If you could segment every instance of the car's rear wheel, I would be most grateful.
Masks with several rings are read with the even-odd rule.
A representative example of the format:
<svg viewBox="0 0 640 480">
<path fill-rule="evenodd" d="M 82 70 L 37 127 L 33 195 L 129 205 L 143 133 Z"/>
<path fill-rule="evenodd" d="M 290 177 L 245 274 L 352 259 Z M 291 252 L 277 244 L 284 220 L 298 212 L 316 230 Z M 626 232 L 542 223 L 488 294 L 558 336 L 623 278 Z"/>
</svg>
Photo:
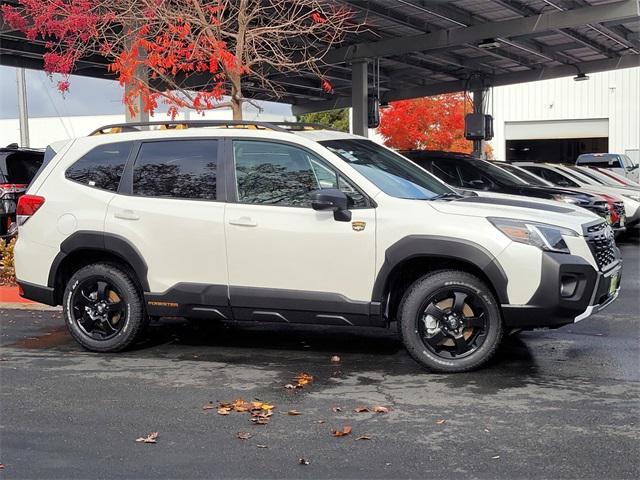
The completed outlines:
<svg viewBox="0 0 640 480">
<path fill-rule="evenodd" d="M 419 279 L 406 291 L 399 308 L 400 331 L 403 342 L 411 356 L 424 366 L 434 371 L 443 372 L 461 372 L 476 369 L 488 361 L 494 354 L 503 336 L 503 327 L 500 311 L 493 295 L 487 285 L 475 276 L 463 271 L 445 270 L 431 273 Z"/>
<path fill-rule="evenodd" d="M 145 313 L 141 294 L 133 280 L 126 271 L 111 264 L 99 263 L 86 266 L 77 271 L 70 279 L 64 292 L 63 310 L 67 325 L 74 339 L 88 350 L 99 352 L 116 352 L 125 349 L 140 337 L 148 323 Z"/>
</svg>

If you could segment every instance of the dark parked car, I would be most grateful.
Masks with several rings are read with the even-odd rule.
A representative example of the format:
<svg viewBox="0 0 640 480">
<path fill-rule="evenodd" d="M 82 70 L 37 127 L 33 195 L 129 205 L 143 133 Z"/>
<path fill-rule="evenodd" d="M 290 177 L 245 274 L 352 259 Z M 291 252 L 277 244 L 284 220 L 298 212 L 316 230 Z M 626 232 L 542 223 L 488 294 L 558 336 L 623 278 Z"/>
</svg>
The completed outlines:
<svg viewBox="0 0 640 480">
<path fill-rule="evenodd" d="M 606 200 L 597 195 L 541 185 L 532 185 L 490 162 L 477 159 L 469 155 L 459 153 L 432 151 L 403 151 L 402 154 L 432 173 L 450 185 L 461 189 L 483 191 L 561 201 L 586 208 L 605 218 L 609 218 L 610 212 Z"/>
<path fill-rule="evenodd" d="M 21 148 L 13 144 L 0 149 L 0 238 L 5 238 L 11 236 L 17 228 L 15 211 L 18 198 L 25 192 L 28 185 L 34 177 L 43 162 L 44 150 Z"/>
</svg>

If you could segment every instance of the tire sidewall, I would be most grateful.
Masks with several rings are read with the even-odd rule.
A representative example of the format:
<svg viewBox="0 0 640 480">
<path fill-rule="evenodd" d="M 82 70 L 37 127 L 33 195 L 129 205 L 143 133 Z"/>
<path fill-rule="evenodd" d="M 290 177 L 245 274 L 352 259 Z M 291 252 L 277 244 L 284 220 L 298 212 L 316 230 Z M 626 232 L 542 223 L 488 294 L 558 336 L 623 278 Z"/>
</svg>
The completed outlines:
<svg viewBox="0 0 640 480">
<path fill-rule="evenodd" d="M 138 298 L 134 298 L 127 283 L 123 277 L 125 273 L 100 265 L 91 265 L 81 269 L 72 276 L 65 290 L 63 301 L 63 312 L 68 329 L 76 341 L 89 350 L 102 352 L 117 351 L 127 346 L 131 340 L 136 306 L 140 303 Z M 93 339 L 84 333 L 73 317 L 72 299 L 80 285 L 87 280 L 92 278 L 103 279 L 109 282 L 117 289 L 125 308 L 124 326 L 114 337 L 107 340 L 99 340 Z"/>
<path fill-rule="evenodd" d="M 494 353 L 501 340 L 503 332 L 502 320 L 500 310 L 492 294 L 486 285 L 475 277 L 465 272 L 455 272 L 437 272 L 417 280 L 405 295 L 400 308 L 400 328 L 403 341 L 410 354 L 419 362 L 431 370 L 446 372 L 467 371 L 478 367 L 487 361 Z M 481 298 L 486 309 L 487 323 L 487 335 L 481 346 L 469 356 L 457 359 L 448 359 L 440 357 L 425 346 L 416 325 L 416 319 L 426 298 L 441 288 L 449 288 L 457 286 L 463 287 L 473 292 Z"/>
</svg>

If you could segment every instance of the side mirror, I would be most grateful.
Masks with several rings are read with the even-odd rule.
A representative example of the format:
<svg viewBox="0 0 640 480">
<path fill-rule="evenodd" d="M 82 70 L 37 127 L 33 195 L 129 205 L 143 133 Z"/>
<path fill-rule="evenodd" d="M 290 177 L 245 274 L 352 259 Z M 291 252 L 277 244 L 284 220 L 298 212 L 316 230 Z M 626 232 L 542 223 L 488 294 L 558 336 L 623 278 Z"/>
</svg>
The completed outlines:
<svg viewBox="0 0 640 480">
<path fill-rule="evenodd" d="M 468 183 L 471 188 L 478 189 L 488 190 L 488 187 L 483 180 L 477 179 L 478 180 L 473 180 Z"/>
<path fill-rule="evenodd" d="M 334 211 L 334 219 L 337 221 L 351 221 L 351 213 L 348 209 L 348 196 L 339 189 L 331 188 L 329 189 L 324 189 L 311 191 L 309 194 L 311 201 L 311 205 L 314 210 L 321 211 Z"/>
</svg>

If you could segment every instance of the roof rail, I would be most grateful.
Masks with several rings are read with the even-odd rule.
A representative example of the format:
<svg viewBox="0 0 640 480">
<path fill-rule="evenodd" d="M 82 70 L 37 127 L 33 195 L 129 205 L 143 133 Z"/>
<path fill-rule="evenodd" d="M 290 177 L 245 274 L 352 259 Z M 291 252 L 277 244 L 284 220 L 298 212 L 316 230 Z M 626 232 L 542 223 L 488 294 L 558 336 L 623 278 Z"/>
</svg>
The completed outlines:
<svg viewBox="0 0 640 480">
<path fill-rule="evenodd" d="M 325 130 L 340 131 L 332 127 L 318 123 L 296 122 L 285 122 L 268 122 L 272 125 L 284 128 L 290 131 L 298 131 L 321 130 Z"/>
<path fill-rule="evenodd" d="M 216 120 L 168 120 L 166 121 L 132 122 L 128 123 L 118 123 L 105 125 L 91 132 L 89 136 L 117 133 L 141 131 L 147 129 L 144 127 L 158 127 L 159 130 L 166 129 L 180 129 L 204 127 L 234 128 L 259 129 L 287 132 L 290 130 L 273 123 L 256 121 Z"/>
</svg>

